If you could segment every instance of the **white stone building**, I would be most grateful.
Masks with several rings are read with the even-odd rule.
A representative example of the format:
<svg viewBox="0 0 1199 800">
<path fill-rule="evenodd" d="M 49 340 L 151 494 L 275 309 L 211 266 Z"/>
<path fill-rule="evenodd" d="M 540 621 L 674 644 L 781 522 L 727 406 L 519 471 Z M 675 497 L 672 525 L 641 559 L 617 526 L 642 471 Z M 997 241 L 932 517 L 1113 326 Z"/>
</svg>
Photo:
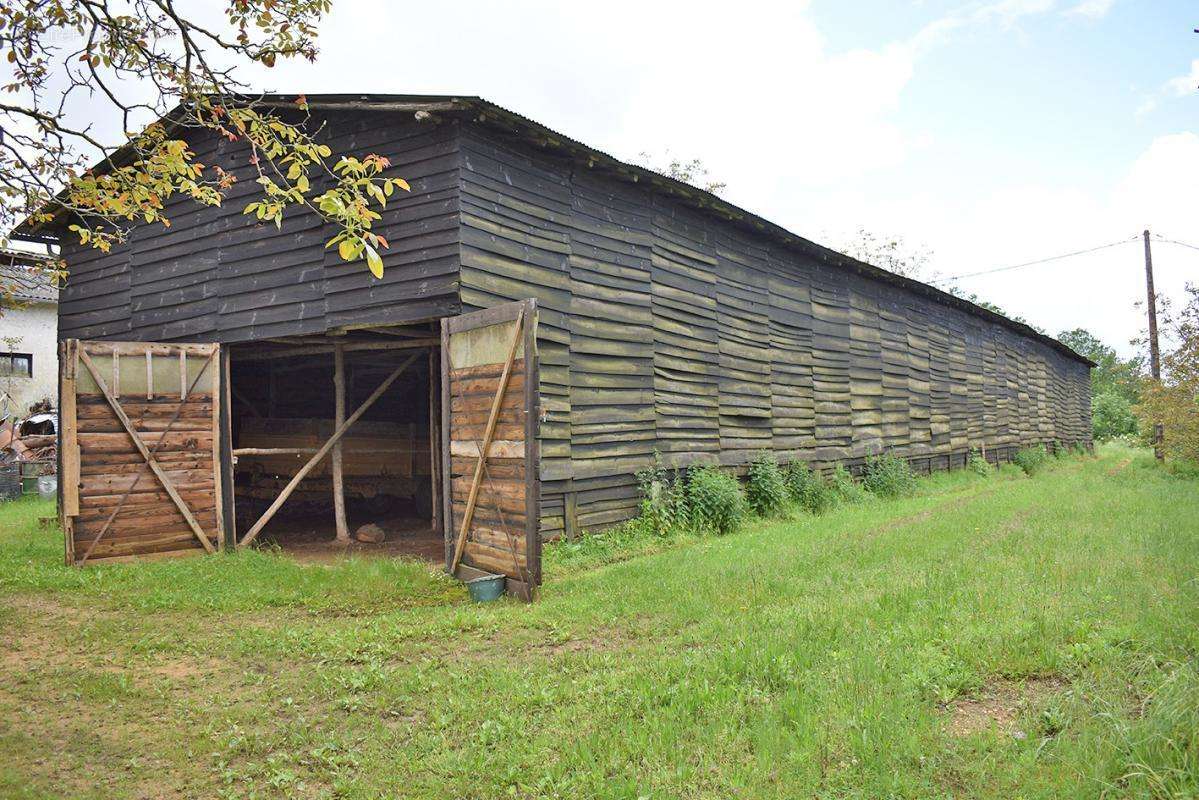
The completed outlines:
<svg viewBox="0 0 1199 800">
<path fill-rule="evenodd" d="M 0 311 L 0 419 L 26 417 L 31 404 L 48 398 L 56 408 L 58 396 L 57 321 L 58 290 L 46 268 L 47 257 L 10 250 L 0 250 Z"/>
</svg>

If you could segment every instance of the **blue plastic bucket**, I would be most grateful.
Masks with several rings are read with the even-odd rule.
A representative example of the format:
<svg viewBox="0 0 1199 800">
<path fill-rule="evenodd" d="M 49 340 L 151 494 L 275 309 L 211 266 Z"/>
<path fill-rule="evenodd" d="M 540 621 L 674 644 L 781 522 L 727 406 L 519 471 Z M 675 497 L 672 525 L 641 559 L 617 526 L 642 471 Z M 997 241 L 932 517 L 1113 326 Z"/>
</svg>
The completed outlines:
<svg viewBox="0 0 1199 800">
<path fill-rule="evenodd" d="M 471 599 L 476 602 L 488 602 L 496 600 L 505 594 L 506 577 L 502 575 L 487 575 L 466 582 Z"/>
</svg>

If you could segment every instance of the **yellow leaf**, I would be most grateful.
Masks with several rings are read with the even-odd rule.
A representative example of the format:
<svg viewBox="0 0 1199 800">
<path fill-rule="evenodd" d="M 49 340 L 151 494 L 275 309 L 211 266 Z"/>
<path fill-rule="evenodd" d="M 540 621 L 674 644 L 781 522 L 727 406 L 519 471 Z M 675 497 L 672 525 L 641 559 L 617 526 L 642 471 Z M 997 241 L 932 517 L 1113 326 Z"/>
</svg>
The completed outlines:
<svg viewBox="0 0 1199 800">
<path fill-rule="evenodd" d="M 340 242 L 338 248 L 339 254 L 343 260 L 348 261 L 352 260 L 354 257 L 354 243 L 347 239 Z"/>
<path fill-rule="evenodd" d="M 368 244 L 365 248 L 367 263 L 368 267 L 375 278 L 380 279 L 383 277 L 383 264 L 381 258 L 376 250 Z"/>
<path fill-rule="evenodd" d="M 392 179 L 393 184 L 406 191 L 411 191 L 409 184 L 403 179 L 399 178 Z"/>
</svg>

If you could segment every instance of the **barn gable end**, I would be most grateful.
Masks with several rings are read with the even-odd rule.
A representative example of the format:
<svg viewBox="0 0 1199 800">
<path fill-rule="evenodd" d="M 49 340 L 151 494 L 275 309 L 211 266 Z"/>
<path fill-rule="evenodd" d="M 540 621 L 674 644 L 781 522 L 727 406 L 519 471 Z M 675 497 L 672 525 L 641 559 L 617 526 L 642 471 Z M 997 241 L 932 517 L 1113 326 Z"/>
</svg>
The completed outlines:
<svg viewBox="0 0 1199 800">
<path fill-rule="evenodd" d="M 393 162 L 392 172 L 407 179 L 414 190 L 400 202 L 391 202 L 374 228 L 392 243 L 384 253 L 385 275 L 378 282 L 359 264 L 346 264 L 324 244 L 335 233 L 311 212 L 288 212 L 280 229 L 241 213 L 258 187 L 247 149 L 207 132 L 189 138 L 200 163 L 219 164 L 239 178 L 221 207 L 201 207 L 179 198 L 165 209 L 172 226 L 137 225 L 127 241 L 107 254 L 79 245 L 71 234 L 61 237 L 70 272 L 60 308 L 59 338 L 237 342 L 303 334 L 318 334 L 339 328 L 431 320 L 458 312 L 458 161 L 456 124 L 430 125 L 392 116 L 381 126 L 379 113 L 328 114 L 322 138 L 337 152 L 386 154 Z"/>
</svg>

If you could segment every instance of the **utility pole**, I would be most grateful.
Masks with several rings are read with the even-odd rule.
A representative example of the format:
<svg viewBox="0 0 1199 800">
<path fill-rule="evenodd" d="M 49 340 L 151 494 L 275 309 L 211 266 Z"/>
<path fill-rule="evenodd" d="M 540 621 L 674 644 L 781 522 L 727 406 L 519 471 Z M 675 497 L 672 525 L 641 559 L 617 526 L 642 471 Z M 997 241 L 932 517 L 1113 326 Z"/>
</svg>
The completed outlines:
<svg viewBox="0 0 1199 800">
<path fill-rule="evenodd" d="M 1150 238 L 1150 232 L 1146 229 L 1143 233 L 1146 277 L 1151 376 L 1155 383 L 1160 383 L 1161 379 L 1159 342 L 1157 322 L 1156 303 L 1156 296 L 1154 287 Z M 1162 461 L 1164 457 L 1162 449 L 1163 431 L 1163 425 L 1159 422 L 1154 422 L 1153 440 L 1155 457 L 1158 461 Z"/>
</svg>

